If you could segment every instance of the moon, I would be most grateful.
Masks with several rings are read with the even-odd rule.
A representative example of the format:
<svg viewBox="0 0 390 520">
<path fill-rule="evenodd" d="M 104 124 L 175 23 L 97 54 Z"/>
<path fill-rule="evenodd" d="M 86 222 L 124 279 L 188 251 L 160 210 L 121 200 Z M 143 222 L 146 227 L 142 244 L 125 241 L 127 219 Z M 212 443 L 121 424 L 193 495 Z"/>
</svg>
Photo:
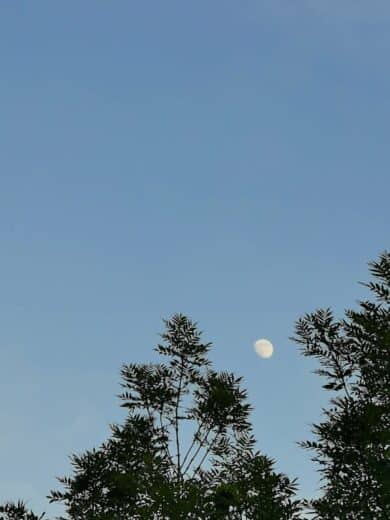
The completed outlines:
<svg viewBox="0 0 390 520">
<path fill-rule="evenodd" d="M 254 344 L 254 349 L 258 356 L 262 358 L 267 359 L 271 357 L 273 353 L 273 346 L 271 342 L 269 340 L 265 339 L 258 339 Z"/>
</svg>

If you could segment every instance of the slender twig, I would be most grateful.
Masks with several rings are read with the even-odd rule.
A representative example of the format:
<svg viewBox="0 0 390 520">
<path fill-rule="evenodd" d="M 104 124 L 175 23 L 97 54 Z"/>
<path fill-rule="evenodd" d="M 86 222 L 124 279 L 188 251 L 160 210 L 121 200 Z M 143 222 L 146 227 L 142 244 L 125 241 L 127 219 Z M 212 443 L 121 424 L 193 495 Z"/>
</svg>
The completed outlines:
<svg viewBox="0 0 390 520">
<path fill-rule="evenodd" d="M 181 468 L 185 466 L 184 465 L 195 443 L 198 439 L 197 438 L 200 433 L 202 427 L 204 423 L 204 419 L 203 418 L 198 428 L 193 437 L 193 439 L 191 445 L 186 453 L 181 465 Z"/>
<path fill-rule="evenodd" d="M 192 476 L 192 478 L 194 478 L 196 474 L 201 468 L 202 465 L 208 454 L 212 448 L 221 431 L 221 428 L 219 428 L 218 431 L 215 436 L 211 443 L 209 444 L 208 448 L 205 453 L 201 461 L 195 470 Z"/>
<path fill-rule="evenodd" d="M 175 436 L 176 440 L 177 460 L 177 476 L 179 482 L 181 475 L 180 465 L 181 467 L 180 460 L 180 450 L 179 431 L 178 414 L 180 402 L 181 394 L 181 388 L 183 376 L 184 363 L 182 357 L 180 368 L 180 374 L 179 383 L 177 391 L 177 397 L 175 409 Z"/>
<path fill-rule="evenodd" d="M 164 433 L 165 427 L 162 420 L 164 404 L 163 403 L 159 414 L 160 427 L 162 432 L 163 433 Z M 172 466 L 174 466 L 174 463 L 169 449 L 168 442 L 167 444 L 166 442 L 165 447 L 166 454 Z"/>
<path fill-rule="evenodd" d="M 208 436 L 212 430 L 212 425 L 207 431 L 207 432 L 203 439 L 199 443 L 199 445 L 187 466 L 183 472 L 183 475 L 185 475 L 191 466 L 197 456 L 199 452 L 202 448 L 207 440 Z"/>
</svg>

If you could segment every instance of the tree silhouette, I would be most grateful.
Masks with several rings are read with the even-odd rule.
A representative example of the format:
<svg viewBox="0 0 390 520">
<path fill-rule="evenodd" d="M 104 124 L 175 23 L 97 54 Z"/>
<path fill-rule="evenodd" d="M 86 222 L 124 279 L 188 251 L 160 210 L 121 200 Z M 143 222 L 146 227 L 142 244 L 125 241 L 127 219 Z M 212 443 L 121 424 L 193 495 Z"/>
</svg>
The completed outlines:
<svg viewBox="0 0 390 520">
<path fill-rule="evenodd" d="M 121 367 L 123 393 L 119 396 L 128 413 L 124 424 L 111 426 L 112 436 L 98 448 L 72 457 L 73 476 L 59 479 L 65 489 L 61 491 L 52 491 L 48 498 L 53 502 L 64 503 L 69 518 L 73 520 L 180 519 L 234 519 L 287 520 L 299 518 L 300 502 L 295 498 L 296 482 L 273 470 L 273 461 L 253 449 L 255 443 L 248 417 L 252 407 L 246 402 L 247 392 L 240 387 L 242 379 L 228 372 L 216 373 L 207 357 L 211 344 L 203 343 L 196 324 L 183 315 L 179 314 L 165 321 L 166 329 L 162 336 L 162 342 L 154 349 L 161 355 L 169 358 L 168 364 L 129 364 Z M 195 425 L 191 441 L 185 449 L 182 433 L 184 423 Z"/>
<path fill-rule="evenodd" d="M 302 347 L 303 355 L 318 358 L 321 367 L 315 372 L 326 379 L 325 389 L 337 393 L 331 400 L 331 407 L 324 411 L 324 421 L 313 426 L 317 441 L 307 441 L 300 444 L 305 448 L 315 452 L 313 460 L 319 463 L 324 482 L 322 498 L 308 502 L 315 517 L 322 520 L 385 520 L 390 518 L 390 298 L 390 253 L 384 252 L 378 260 L 369 264 L 374 280 L 365 285 L 373 293 L 375 301 L 360 301 L 360 311 L 346 310 L 346 319 L 336 321 L 330 309 L 321 309 L 297 321 L 295 339 Z"/>
<path fill-rule="evenodd" d="M 42 520 L 44 517 L 44 513 L 39 517 L 32 512 L 27 510 L 25 503 L 19 500 L 17 503 L 8 502 L 1 506 L 0 507 L 0 520 Z"/>
<path fill-rule="evenodd" d="M 58 479 L 65 490 L 50 492 L 49 501 L 64 503 L 67 516 L 61 520 L 171 520 L 191 519 L 291 520 L 300 518 L 302 503 L 295 497 L 296 481 L 274 471 L 274 461 L 254 449 L 255 441 L 249 419 L 251 407 L 247 402 L 247 392 L 241 388 L 242 379 L 231 373 L 214 371 L 207 356 L 212 344 L 202 342 L 196 323 L 179 314 L 165 321 L 166 329 L 155 351 L 169 359 L 168 364 L 124 364 L 121 371 L 123 391 L 119 397 L 128 412 L 123 425 L 111 425 L 111 437 L 99 447 L 71 457 L 73 476 Z M 335 393 L 321 423 L 314 425 L 315 440 L 300 443 L 303 447 L 312 451 L 323 478 L 323 496 L 304 502 L 316 520 L 389 520 L 390 513 L 390 253 L 384 252 L 377 261 L 369 264 L 374 280 L 365 285 L 374 295 L 376 301 L 361 301 L 359 311 L 348 310 L 344 319 L 336 321 L 330 309 L 320 309 L 297 320 L 295 340 L 300 344 L 304 355 L 318 359 L 320 366 L 315 372 L 326 379 L 324 388 Z M 0 520 L 42 520 L 20 501 L 0 506 Z M 189 443 L 185 446 L 182 433 L 184 424 L 195 425 Z"/>
</svg>

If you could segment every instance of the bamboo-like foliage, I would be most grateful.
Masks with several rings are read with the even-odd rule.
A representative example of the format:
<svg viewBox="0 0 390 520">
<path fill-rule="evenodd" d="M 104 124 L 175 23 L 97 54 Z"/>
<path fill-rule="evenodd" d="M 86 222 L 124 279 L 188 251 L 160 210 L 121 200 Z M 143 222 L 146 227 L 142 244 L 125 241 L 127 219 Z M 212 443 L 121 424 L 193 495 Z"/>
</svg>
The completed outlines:
<svg viewBox="0 0 390 520">
<path fill-rule="evenodd" d="M 211 344 L 203 343 L 196 324 L 183 315 L 179 314 L 165 321 L 166 331 L 161 335 L 162 342 L 154 349 L 169 361 L 165 364 L 126 364 L 121 369 L 123 391 L 119 397 L 128 414 L 124 426 L 113 425 L 111 438 L 99 448 L 71 458 L 75 473 L 72 477 L 59 479 L 66 491 L 52 491 L 49 497 L 51 501 L 62 502 L 66 507 L 68 518 L 73 520 L 182 519 L 241 519 L 288 520 L 298 518 L 301 503 L 294 498 L 296 482 L 274 472 L 272 460 L 254 450 L 254 441 L 249 420 L 251 406 L 246 402 L 247 394 L 241 387 L 242 379 L 231 373 L 214 371 L 207 357 Z M 185 446 L 183 432 L 184 423 L 195 425 L 191 440 Z"/>
<path fill-rule="evenodd" d="M 326 520 L 388 520 L 390 516 L 390 253 L 384 252 L 378 260 L 370 263 L 370 270 L 375 280 L 364 285 L 373 293 L 374 301 L 360 301 L 360 311 L 347 310 L 345 319 L 336 320 L 330 309 L 320 310 L 306 316 L 297 322 L 295 339 L 302 347 L 303 355 L 318 359 L 321 367 L 315 372 L 326 379 L 324 388 L 335 393 L 330 408 L 324 411 L 324 421 L 314 426 L 315 440 L 303 442 L 301 446 L 314 452 L 313 460 L 318 463 L 324 480 L 322 498 L 308 502 L 315 519 Z"/>
</svg>

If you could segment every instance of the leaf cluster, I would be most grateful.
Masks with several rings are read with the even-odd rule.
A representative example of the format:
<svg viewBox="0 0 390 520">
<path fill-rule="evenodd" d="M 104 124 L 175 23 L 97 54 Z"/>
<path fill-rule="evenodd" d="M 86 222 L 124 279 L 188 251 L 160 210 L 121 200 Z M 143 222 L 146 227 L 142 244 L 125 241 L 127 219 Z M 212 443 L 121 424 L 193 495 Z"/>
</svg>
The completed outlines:
<svg viewBox="0 0 390 520">
<path fill-rule="evenodd" d="M 5 504 L 0 506 L 0 520 L 43 520 L 45 513 L 38 517 L 33 512 L 28 510 L 24 502 L 19 500 L 15 503 L 10 502 L 6 502 Z"/>
</svg>

